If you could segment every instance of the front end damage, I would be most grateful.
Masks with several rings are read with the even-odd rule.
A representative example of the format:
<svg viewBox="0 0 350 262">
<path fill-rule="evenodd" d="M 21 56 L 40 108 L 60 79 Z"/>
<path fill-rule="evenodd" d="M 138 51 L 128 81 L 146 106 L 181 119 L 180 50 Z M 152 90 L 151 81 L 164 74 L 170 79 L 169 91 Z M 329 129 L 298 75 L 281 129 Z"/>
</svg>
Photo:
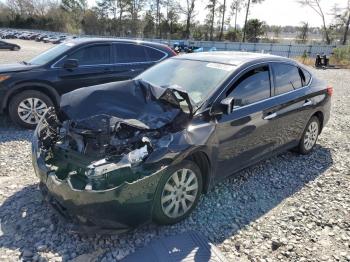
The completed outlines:
<svg viewBox="0 0 350 262">
<path fill-rule="evenodd" d="M 186 127 L 192 116 L 192 107 L 186 94 L 178 90 L 166 88 L 158 88 L 139 81 L 128 81 L 123 83 L 93 87 L 75 91 L 62 97 L 60 111 L 56 115 L 54 109 L 48 110 L 38 125 L 34 134 L 32 151 L 34 169 L 40 180 L 40 185 L 44 194 L 53 206 L 62 214 L 87 225 L 109 228 L 126 229 L 150 221 L 152 212 L 153 198 L 161 175 L 180 153 L 187 149 L 191 145 L 184 143 L 173 142 Z M 117 100 L 111 99 L 112 103 L 110 107 L 106 97 L 111 98 L 112 93 L 118 99 L 129 100 L 127 106 L 116 106 Z M 96 114 L 87 111 L 86 104 L 92 98 L 94 103 L 89 105 Z"/>
</svg>

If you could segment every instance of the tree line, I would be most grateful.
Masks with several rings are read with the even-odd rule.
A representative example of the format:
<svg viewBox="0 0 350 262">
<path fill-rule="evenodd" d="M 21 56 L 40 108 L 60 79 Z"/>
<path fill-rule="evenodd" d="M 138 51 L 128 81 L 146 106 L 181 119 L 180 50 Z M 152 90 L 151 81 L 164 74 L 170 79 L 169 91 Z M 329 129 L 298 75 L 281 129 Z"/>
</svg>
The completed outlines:
<svg viewBox="0 0 350 262">
<path fill-rule="evenodd" d="M 320 17 L 320 25 L 319 29 L 312 28 L 305 22 L 296 27 L 268 26 L 265 22 L 250 17 L 251 8 L 265 0 L 205 0 L 204 10 L 197 10 L 203 7 L 203 0 L 96 0 L 95 6 L 89 7 L 86 0 L 8 0 L 4 3 L 0 3 L 0 27 L 6 27 L 35 29 L 93 35 L 100 35 L 124 37 L 133 37 L 175 39 L 213 40 L 220 41 L 225 40 L 255 42 L 269 40 L 266 32 L 273 32 L 273 40 L 278 38 L 281 33 L 289 31 L 297 32 L 299 42 L 307 42 L 309 32 L 316 31 L 322 33 L 324 42 L 329 44 L 336 39 L 345 44 L 348 38 L 350 21 L 350 0 L 347 0 L 347 8 L 340 8 L 334 5 L 332 24 L 326 21 L 325 11 L 322 9 L 321 0 L 294 0 L 311 9 Z M 205 12 L 206 16 L 204 21 L 198 22 L 198 12 Z M 237 22 L 240 18 L 244 18 L 244 23 L 241 27 Z"/>
</svg>

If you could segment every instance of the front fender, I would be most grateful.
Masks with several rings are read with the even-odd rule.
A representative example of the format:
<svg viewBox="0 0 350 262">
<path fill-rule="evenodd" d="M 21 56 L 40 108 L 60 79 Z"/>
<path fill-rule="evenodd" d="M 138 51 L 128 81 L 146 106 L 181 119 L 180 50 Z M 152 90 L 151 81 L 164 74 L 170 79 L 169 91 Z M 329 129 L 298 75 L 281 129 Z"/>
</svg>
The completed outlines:
<svg viewBox="0 0 350 262">
<path fill-rule="evenodd" d="M 1 107 L 1 111 L 3 111 L 7 106 L 12 96 L 22 90 L 29 90 L 31 89 L 39 91 L 45 90 L 43 92 L 47 94 L 49 94 L 50 97 L 53 101 L 56 106 L 58 106 L 60 102 L 60 96 L 59 94 L 53 87 L 46 83 L 38 82 L 26 82 L 18 84 L 17 84 L 6 89 L 8 89 L 8 90 L 5 94 L 5 95 L 2 101 Z"/>
</svg>

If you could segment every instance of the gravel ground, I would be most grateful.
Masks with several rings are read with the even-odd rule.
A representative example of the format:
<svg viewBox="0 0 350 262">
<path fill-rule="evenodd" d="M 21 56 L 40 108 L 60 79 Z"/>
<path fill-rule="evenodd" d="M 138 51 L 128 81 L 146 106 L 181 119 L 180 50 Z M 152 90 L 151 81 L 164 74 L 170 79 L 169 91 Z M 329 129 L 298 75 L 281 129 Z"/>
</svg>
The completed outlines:
<svg viewBox="0 0 350 262">
<path fill-rule="evenodd" d="M 308 156 L 302 156 L 289 152 L 260 163 L 239 173 L 235 176 L 218 185 L 210 192 L 202 198 L 195 212 L 186 220 L 176 225 L 168 226 L 147 225 L 127 233 L 107 235 L 84 235 L 71 232 L 65 222 L 52 211 L 42 200 L 31 163 L 30 141 L 32 132 L 14 127 L 5 116 L 0 119 L 0 261 L 112 261 L 121 259 L 138 248 L 147 244 L 151 239 L 188 230 L 197 230 L 207 236 L 224 254 L 231 261 L 350 261 L 350 88 L 350 70 L 328 70 L 315 72 L 320 77 L 326 79 L 335 87 L 331 120 L 325 128 L 313 153 Z M 17 60 L 25 60 L 51 45 L 25 41 L 15 41 L 21 44 L 22 50 L 18 52 L 0 51 L 0 63 L 7 63 Z"/>
</svg>

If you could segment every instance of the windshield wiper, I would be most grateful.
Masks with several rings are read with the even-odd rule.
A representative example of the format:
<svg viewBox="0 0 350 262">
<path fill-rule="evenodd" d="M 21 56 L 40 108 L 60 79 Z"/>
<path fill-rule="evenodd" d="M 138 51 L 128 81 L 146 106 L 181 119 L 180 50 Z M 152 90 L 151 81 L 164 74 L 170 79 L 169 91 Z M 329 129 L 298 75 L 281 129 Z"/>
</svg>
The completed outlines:
<svg viewBox="0 0 350 262">
<path fill-rule="evenodd" d="M 23 63 L 25 65 L 29 65 L 31 64 L 25 61 L 21 61 L 21 63 Z"/>
</svg>

